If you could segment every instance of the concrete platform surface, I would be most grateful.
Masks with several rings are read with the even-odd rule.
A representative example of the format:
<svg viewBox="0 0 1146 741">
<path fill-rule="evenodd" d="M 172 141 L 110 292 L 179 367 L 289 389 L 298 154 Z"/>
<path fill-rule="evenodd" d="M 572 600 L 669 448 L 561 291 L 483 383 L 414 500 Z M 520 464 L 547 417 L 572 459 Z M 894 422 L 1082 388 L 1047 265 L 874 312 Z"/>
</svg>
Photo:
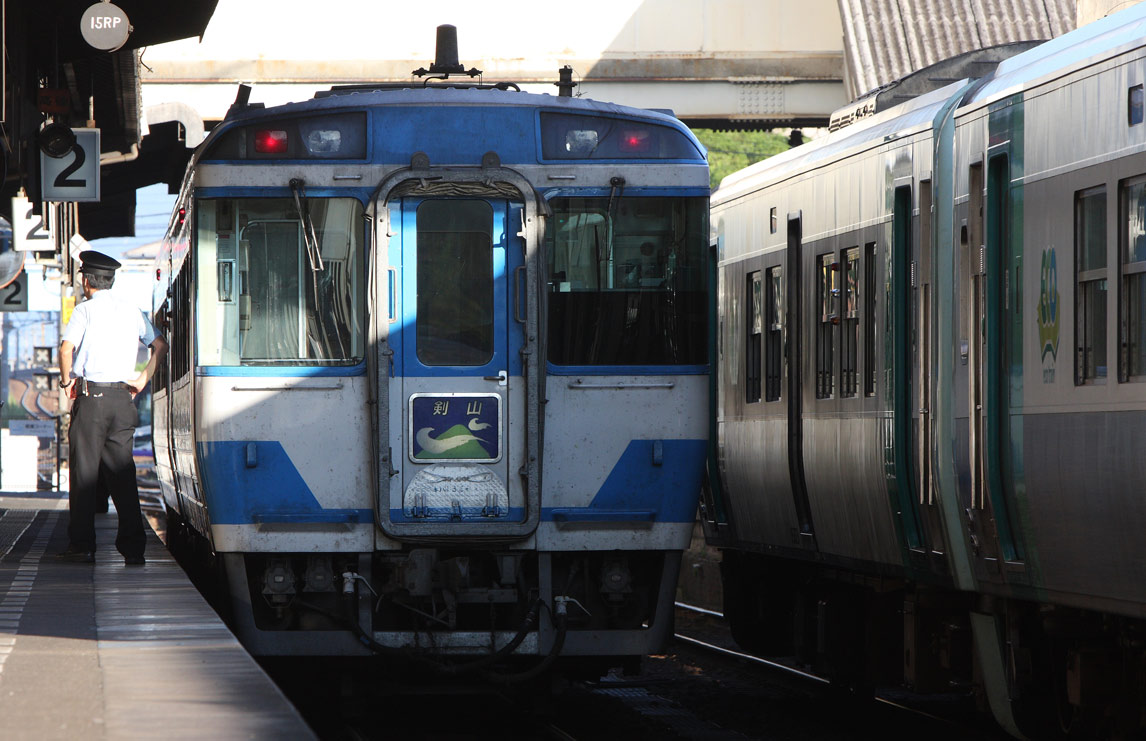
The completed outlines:
<svg viewBox="0 0 1146 741">
<path fill-rule="evenodd" d="M 126 567 L 114 547 L 116 513 L 98 515 L 96 564 L 61 563 L 52 556 L 67 546 L 67 493 L 0 493 L 0 738 L 8 740 L 79 739 L 313 739 L 315 734 L 194 588 L 183 571 L 150 529 L 146 565 Z"/>
</svg>

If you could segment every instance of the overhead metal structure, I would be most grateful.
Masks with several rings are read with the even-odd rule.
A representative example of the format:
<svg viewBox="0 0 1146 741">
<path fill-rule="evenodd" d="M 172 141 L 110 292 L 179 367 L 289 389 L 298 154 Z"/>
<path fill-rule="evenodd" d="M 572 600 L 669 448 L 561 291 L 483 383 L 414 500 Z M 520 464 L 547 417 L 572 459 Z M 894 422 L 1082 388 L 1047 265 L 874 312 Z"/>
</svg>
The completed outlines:
<svg viewBox="0 0 1146 741">
<path fill-rule="evenodd" d="M 97 127 L 100 131 L 102 194 L 99 204 L 63 204 L 55 210 L 57 250 L 82 222 L 85 238 L 134 235 L 135 188 L 158 182 L 177 183 L 189 155 L 181 122 L 147 121 L 147 128 L 142 127 L 139 48 L 202 34 L 219 0 L 182 0 L 176 4 L 146 0 L 115 0 L 131 24 L 124 46 L 109 52 L 94 48 L 82 37 L 80 20 L 86 11 L 98 5 L 97 0 L 4 0 L 3 5 L 3 104 L 0 116 L 3 144 L 0 150 L 3 178 L 0 188 L 0 213 L 11 217 L 11 197 L 23 189 L 38 215 L 43 209 L 40 196 L 39 137 L 42 127 L 55 122 L 72 128 Z"/>
</svg>

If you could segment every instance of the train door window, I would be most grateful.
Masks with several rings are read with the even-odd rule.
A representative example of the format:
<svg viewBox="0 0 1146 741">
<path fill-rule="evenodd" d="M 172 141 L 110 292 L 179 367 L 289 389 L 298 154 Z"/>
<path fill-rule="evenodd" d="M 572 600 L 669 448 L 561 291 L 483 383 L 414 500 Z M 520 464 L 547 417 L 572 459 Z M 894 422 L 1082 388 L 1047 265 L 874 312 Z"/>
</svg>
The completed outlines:
<svg viewBox="0 0 1146 741">
<path fill-rule="evenodd" d="M 494 283 L 492 249 L 493 211 L 486 201 L 429 200 L 419 205 L 417 211 L 417 326 L 416 341 L 418 358 L 424 365 L 478 366 L 487 364 L 494 356 Z"/>
<path fill-rule="evenodd" d="M 843 301 L 843 313 L 841 335 L 841 397 L 847 398 L 856 397 L 858 390 L 858 351 L 859 329 L 859 246 L 844 250 Z"/>
<path fill-rule="evenodd" d="M 747 343 L 745 359 L 746 365 L 746 403 L 760 402 L 761 392 L 763 313 L 763 287 L 760 270 L 748 274 L 747 285 L 747 300 L 746 313 Z"/>
<path fill-rule="evenodd" d="M 1075 210 L 1076 305 L 1075 309 L 1076 385 L 1104 383 L 1107 375 L 1107 279 L 1106 191 L 1104 186 L 1076 192 Z"/>
<path fill-rule="evenodd" d="M 365 272 L 363 254 L 364 222 L 361 202 L 348 198 L 203 199 L 197 211 L 197 329 L 199 365 L 207 366 L 306 365 L 355 365 L 364 358 Z"/>
<path fill-rule="evenodd" d="M 1120 378 L 1125 381 L 1146 379 L 1146 177 L 1139 177 L 1122 183 L 1120 202 L 1121 263 L 1120 308 Z"/>
<path fill-rule="evenodd" d="M 766 334 L 765 345 L 765 401 L 776 401 L 781 398 L 783 358 L 783 272 L 779 265 L 766 270 L 766 277 L 764 282 L 765 298 L 765 330 Z"/>
<path fill-rule="evenodd" d="M 1128 125 L 1133 126 L 1143 123 L 1144 93 L 1144 89 L 1142 84 L 1129 87 L 1128 96 Z"/>
<path fill-rule="evenodd" d="M 553 215 L 547 227 L 548 289 L 548 361 L 562 366 L 657 365 L 703 365 L 707 360 L 708 283 L 707 274 L 707 198 L 643 197 L 616 194 L 600 198 L 556 198 L 551 201 Z"/>
<path fill-rule="evenodd" d="M 876 316 L 876 243 L 865 243 L 863 258 L 862 322 L 864 362 L 864 395 L 870 397 L 875 395 L 876 389 L 876 332 Z"/>
<path fill-rule="evenodd" d="M 834 394 L 833 357 L 833 345 L 835 326 L 839 323 L 838 304 L 839 291 L 838 284 L 838 266 L 834 253 L 819 255 L 817 259 L 819 269 L 818 294 L 819 315 L 816 330 L 816 399 L 831 399 Z"/>
</svg>

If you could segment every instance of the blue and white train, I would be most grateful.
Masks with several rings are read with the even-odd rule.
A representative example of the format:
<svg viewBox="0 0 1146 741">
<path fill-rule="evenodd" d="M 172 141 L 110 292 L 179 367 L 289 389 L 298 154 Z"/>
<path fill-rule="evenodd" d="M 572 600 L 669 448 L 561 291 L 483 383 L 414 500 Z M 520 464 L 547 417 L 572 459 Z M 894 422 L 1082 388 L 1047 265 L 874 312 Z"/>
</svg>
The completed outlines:
<svg viewBox="0 0 1146 741">
<path fill-rule="evenodd" d="M 236 633 L 255 655 L 360 655 L 395 651 L 465 661 L 498 656 L 620 660 L 653 651 L 668 634 L 681 553 L 689 543 L 707 456 L 711 301 L 706 151 L 672 115 L 570 97 L 527 94 L 511 86 L 447 81 L 392 88 L 338 87 L 307 101 L 267 109 L 239 102 L 193 155 L 159 260 L 156 312 L 173 348 L 154 393 L 156 459 L 174 542 L 195 542 L 220 565 Z"/>
</svg>

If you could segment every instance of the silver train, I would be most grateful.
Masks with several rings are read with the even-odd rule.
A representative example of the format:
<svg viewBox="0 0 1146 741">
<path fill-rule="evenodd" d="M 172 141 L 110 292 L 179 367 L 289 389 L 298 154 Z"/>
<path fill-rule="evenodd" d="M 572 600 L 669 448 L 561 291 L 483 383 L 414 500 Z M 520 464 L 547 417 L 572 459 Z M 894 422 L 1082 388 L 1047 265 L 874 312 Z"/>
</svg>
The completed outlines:
<svg viewBox="0 0 1146 741">
<path fill-rule="evenodd" d="M 972 688 L 1007 731 L 1030 738 L 1127 736 L 1146 728 L 1146 548 L 1146 457 L 1137 446 L 1146 436 L 1146 134 L 1142 93 L 1146 77 L 1146 5 L 1138 5 L 998 63 L 988 75 L 955 82 L 888 108 L 893 88 L 840 111 L 829 135 L 727 177 L 712 198 L 712 228 L 719 255 L 718 475 L 703 504 L 707 540 L 724 549 L 725 611 L 737 641 L 758 654 L 795 655 L 848 687 L 903 683 L 921 692 Z"/>
<path fill-rule="evenodd" d="M 494 664 L 522 658 L 521 680 L 556 662 L 617 664 L 657 649 L 668 633 L 681 553 L 689 544 L 707 456 L 711 301 L 707 155 L 690 131 L 671 115 L 564 96 L 526 94 L 510 85 L 451 80 L 385 88 L 335 88 L 308 101 L 266 109 L 240 101 L 193 155 L 159 260 L 156 315 L 171 341 L 170 363 L 156 379 L 153 446 L 174 545 L 214 570 L 240 640 L 256 656 L 404 656 L 505 672 Z M 461 68 L 456 59 L 434 65 L 448 76 Z"/>
</svg>

